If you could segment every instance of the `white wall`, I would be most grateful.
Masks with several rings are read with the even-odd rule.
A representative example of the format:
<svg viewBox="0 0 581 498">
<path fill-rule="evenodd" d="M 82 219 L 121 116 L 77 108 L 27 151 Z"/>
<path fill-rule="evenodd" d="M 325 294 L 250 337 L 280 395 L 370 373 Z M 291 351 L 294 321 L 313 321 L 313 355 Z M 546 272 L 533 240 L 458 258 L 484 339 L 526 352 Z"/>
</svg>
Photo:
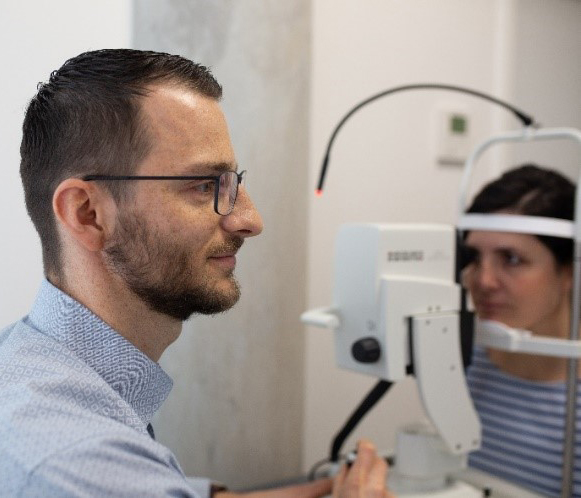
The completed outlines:
<svg viewBox="0 0 581 498">
<path fill-rule="evenodd" d="M 317 0 L 314 4 L 310 180 L 314 190 L 327 140 L 338 119 L 355 103 L 383 89 L 408 83 L 439 82 L 471 87 L 510 101 L 548 124 L 581 127 L 579 66 L 581 43 L 579 26 L 581 3 L 550 0 L 444 0 L 382 1 Z M 340 133 L 335 143 L 323 198 L 310 198 L 308 288 L 309 307 L 331 305 L 331 272 L 334 237 L 340 223 L 351 221 L 417 222 L 455 223 L 460 167 L 437 165 L 434 156 L 434 117 L 439 107 L 465 108 L 471 117 L 472 136 L 479 141 L 498 131 L 521 126 L 511 115 L 486 103 L 457 94 L 427 91 L 395 95 L 375 103 L 355 115 Z M 304 469 L 327 455 L 332 438 L 376 380 L 335 368 L 331 332 L 308 327 L 304 448 Z M 353 447 L 356 439 L 365 436 L 376 440 L 382 448 L 393 448 L 396 427 L 424 417 L 414 381 L 407 379 L 390 391 L 347 442 L 345 449 Z M 500 150 L 484 157 L 477 185 L 486 175 L 490 177 L 519 156 L 515 152 Z M 571 159 L 560 149 L 548 157 L 571 164 Z"/>
<path fill-rule="evenodd" d="M 26 212 L 19 174 L 21 128 L 26 104 L 35 93 L 37 83 L 48 79 L 50 72 L 60 67 L 65 60 L 86 50 L 114 47 L 128 47 L 131 39 L 131 0 L 101 0 L 97 2 L 81 2 L 74 0 L 55 0 L 48 3 L 41 0 L 25 0 L 17 2 L 2 0 L 0 20 L 0 45 L 3 49 L 2 58 L 0 105 L 0 230 L 2 237 L 0 247 L 0 328 L 16 320 L 28 312 L 43 274 L 40 246 L 37 235 Z"/>
<path fill-rule="evenodd" d="M 514 35 L 512 44 L 514 52 L 510 91 L 511 97 L 533 113 L 543 126 L 572 126 L 581 128 L 581 38 L 581 1 L 535 0 L 519 3 L 518 15 L 514 17 Z M 553 141 L 553 142 L 535 145 L 531 147 L 523 146 L 512 148 L 509 156 L 513 163 L 534 159 L 541 164 L 546 164 L 569 173 L 571 177 L 577 177 L 581 160 L 581 147 L 570 141 Z"/>
</svg>

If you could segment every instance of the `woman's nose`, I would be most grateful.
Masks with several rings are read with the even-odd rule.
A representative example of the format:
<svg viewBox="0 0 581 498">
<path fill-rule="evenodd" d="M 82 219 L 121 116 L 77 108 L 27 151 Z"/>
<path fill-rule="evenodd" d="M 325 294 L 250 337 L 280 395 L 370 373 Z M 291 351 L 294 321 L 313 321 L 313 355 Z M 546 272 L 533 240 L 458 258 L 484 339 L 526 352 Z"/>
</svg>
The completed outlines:
<svg viewBox="0 0 581 498">
<path fill-rule="evenodd" d="M 466 267 L 462 275 L 462 283 L 468 290 L 473 291 L 479 289 L 494 289 L 498 287 L 500 283 L 499 277 L 497 269 L 491 261 L 474 263 Z"/>
<path fill-rule="evenodd" d="M 477 285 L 485 289 L 491 289 L 499 287 L 499 277 L 496 266 L 491 262 L 487 261 L 482 263 L 478 266 L 476 274 Z"/>
</svg>

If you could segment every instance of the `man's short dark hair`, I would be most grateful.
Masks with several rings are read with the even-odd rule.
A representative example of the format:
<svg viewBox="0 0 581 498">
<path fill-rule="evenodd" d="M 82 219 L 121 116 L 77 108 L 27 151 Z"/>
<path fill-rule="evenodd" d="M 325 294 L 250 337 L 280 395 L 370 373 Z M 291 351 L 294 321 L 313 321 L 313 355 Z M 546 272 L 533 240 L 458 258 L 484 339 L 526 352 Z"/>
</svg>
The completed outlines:
<svg viewBox="0 0 581 498">
<path fill-rule="evenodd" d="M 205 96 L 219 100 L 222 93 L 221 87 L 206 67 L 179 56 L 156 52 L 127 49 L 108 49 L 83 53 L 65 62 L 61 68 L 51 74 L 48 82 L 39 84 L 37 93 L 30 103 L 24 119 L 20 171 L 23 184 L 27 209 L 41 240 L 45 273 L 59 275 L 62 269 L 60 244 L 51 202 L 55 189 L 64 179 L 89 174 L 131 174 L 148 153 L 150 145 L 146 127 L 141 120 L 139 99 L 147 94 L 148 87 L 159 83 L 177 84 Z M 107 185 L 117 202 L 122 198 L 123 185 Z"/>
</svg>

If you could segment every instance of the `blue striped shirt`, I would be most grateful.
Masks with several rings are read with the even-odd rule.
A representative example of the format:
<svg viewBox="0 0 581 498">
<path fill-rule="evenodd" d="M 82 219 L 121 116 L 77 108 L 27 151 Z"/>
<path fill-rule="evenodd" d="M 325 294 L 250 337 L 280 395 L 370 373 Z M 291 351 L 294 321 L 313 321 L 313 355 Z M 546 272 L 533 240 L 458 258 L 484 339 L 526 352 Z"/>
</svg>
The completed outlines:
<svg viewBox="0 0 581 498">
<path fill-rule="evenodd" d="M 204 479 L 190 480 L 185 477 L 175 457 L 170 450 L 152 439 L 146 429 L 152 417 L 168 395 L 172 386 L 171 380 L 160 367 L 86 308 L 44 280 L 31 312 L 27 317 L 0 332 L 0 495 L 26 497 L 154 497 L 208 497 L 210 482 Z"/>
<path fill-rule="evenodd" d="M 494 475 L 546 496 L 561 496 L 562 461 L 566 397 L 566 387 L 564 383 L 534 382 L 517 378 L 501 371 L 490 362 L 484 349 L 476 347 L 472 364 L 467 371 L 467 380 L 476 409 L 480 416 L 482 427 L 482 448 L 469 456 L 469 466 Z M 581 441 L 575 443 L 574 497 L 581 497 Z M 577 431 L 581 426 L 581 397 L 577 398 Z"/>
</svg>

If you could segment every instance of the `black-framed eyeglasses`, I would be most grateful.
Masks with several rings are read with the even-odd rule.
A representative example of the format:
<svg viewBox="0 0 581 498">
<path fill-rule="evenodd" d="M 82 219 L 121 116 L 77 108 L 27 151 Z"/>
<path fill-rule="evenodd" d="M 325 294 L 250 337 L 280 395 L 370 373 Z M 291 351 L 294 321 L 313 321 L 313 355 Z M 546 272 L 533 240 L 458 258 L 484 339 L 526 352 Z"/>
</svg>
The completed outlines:
<svg viewBox="0 0 581 498">
<path fill-rule="evenodd" d="M 228 171 L 216 176 L 180 176 L 176 175 L 166 176 L 143 176 L 121 175 L 106 175 L 94 174 L 86 175 L 80 179 L 87 181 L 113 181 L 136 180 L 205 180 L 214 182 L 197 186 L 201 189 L 208 188 L 213 188 L 214 192 L 214 211 L 220 215 L 225 216 L 231 213 L 234 207 L 237 197 L 239 185 L 245 182 L 246 169 L 240 173 L 233 171 Z"/>
</svg>

